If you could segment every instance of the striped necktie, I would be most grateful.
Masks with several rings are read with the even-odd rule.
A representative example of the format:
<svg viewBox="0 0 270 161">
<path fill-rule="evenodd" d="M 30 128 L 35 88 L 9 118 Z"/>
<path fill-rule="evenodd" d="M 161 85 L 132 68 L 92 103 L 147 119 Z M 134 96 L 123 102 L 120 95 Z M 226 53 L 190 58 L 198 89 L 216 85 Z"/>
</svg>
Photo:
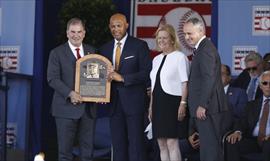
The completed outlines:
<svg viewBox="0 0 270 161">
<path fill-rule="evenodd" d="M 262 142 L 266 134 L 266 127 L 268 119 L 269 113 L 269 99 L 266 99 L 264 102 L 263 110 L 262 113 L 259 123 L 259 127 L 258 140 L 259 144 Z"/>
<path fill-rule="evenodd" d="M 115 56 L 115 68 L 117 72 L 119 69 L 120 60 L 121 54 L 121 43 L 119 42 L 117 42 L 117 44 Z"/>
</svg>

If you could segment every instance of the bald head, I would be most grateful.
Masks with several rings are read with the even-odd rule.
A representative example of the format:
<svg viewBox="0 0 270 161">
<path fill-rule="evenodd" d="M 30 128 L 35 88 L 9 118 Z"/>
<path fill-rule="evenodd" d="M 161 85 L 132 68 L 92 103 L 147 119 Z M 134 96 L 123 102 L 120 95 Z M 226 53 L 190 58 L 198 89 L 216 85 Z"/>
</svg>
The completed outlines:
<svg viewBox="0 0 270 161">
<path fill-rule="evenodd" d="M 117 14 L 112 15 L 110 19 L 110 24 L 112 21 L 119 20 L 117 21 L 122 21 L 123 23 L 127 23 L 126 16 L 120 13 L 115 13 Z"/>
<path fill-rule="evenodd" d="M 126 34 L 127 29 L 129 25 L 128 24 L 126 18 L 126 16 L 122 14 L 118 13 L 117 13 L 113 15 L 112 15 L 110 19 L 110 22 L 109 27 L 111 31 L 112 36 L 118 41 L 120 41 Z"/>
</svg>

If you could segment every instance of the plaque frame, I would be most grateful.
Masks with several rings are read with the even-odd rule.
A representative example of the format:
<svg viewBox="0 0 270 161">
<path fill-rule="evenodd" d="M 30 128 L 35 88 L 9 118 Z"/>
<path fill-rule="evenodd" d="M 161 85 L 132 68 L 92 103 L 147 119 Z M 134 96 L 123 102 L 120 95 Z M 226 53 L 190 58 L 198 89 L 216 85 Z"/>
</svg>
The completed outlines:
<svg viewBox="0 0 270 161">
<path fill-rule="evenodd" d="M 81 95 L 83 103 L 84 102 L 110 102 L 111 82 L 108 81 L 107 76 L 107 72 L 108 68 L 112 68 L 112 63 L 105 57 L 99 54 L 88 54 L 76 61 L 75 83 L 75 91 Z M 96 87 L 93 85 L 84 85 L 80 84 L 84 81 L 86 82 L 84 83 L 92 84 L 90 83 L 98 84 L 102 84 L 102 86 L 96 86 L 98 87 L 105 88 L 105 94 L 101 96 L 86 95 L 82 93 L 81 86 L 82 88 L 87 87 L 87 88 Z M 82 67 L 86 68 L 87 69 L 82 69 Z M 85 72 L 83 74 L 83 71 L 87 71 Z M 100 76 L 102 73 L 102 77 Z M 85 64 L 87 65 L 82 65 Z M 104 72 L 99 72 L 102 71 Z"/>
</svg>

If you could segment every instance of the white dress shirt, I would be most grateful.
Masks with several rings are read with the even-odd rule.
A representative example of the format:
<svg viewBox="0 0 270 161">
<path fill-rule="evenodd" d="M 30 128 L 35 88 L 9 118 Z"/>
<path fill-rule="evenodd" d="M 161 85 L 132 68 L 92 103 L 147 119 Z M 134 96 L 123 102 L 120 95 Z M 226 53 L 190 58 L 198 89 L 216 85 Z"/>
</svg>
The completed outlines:
<svg viewBox="0 0 270 161">
<path fill-rule="evenodd" d="M 224 87 L 224 91 L 226 95 L 229 87 L 229 84 L 228 84 Z"/>
<path fill-rule="evenodd" d="M 201 38 L 197 43 L 195 46 L 196 50 L 198 49 L 199 45 L 204 38 L 206 38 L 205 34 L 202 38 L 201 36 Z"/>
<path fill-rule="evenodd" d="M 263 100 L 261 109 L 258 122 L 257 123 L 253 131 L 253 136 L 258 136 L 259 130 L 259 123 L 262 116 L 263 111 L 264 103 L 267 98 L 264 96 L 263 95 Z M 269 113 L 266 127 L 266 136 L 270 135 L 270 115 Z"/>
<path fill-rule="evenodd" d="M 188 60 L 184 53 L 183 53 L 179 51 L 173 51 L 172 53 L 168 54 L 162 68 L 160 72 L 160 80 L 161 86 L 162 88 L 165 93 L 177 96 L 181 96 L 182 94 L 182 84 L 180 83 L 188 81 L 189 71 L 190 65 Z M 151 90 L 153 91 L 156 79 L 156 75 L 161 64 L 164 54 L 160 54 L 154 58 L 152 64 L 152 69 L 150 74 L 151 82 Z"/>
<path fill-rule="evenodd" d="M 121 43 L 120 48 L 121 46 L 121 53 L 122 53 L 125 42 L 127 38 L 128 34 L 126 32 L 126 35 L 119 41 L 115 39 L 114 42 L 113 57 L 113 61 L 112 59 L 114 68 L 115 66 L 115 57 L 116 53 L 117 43 L 120 42 Z"/>
<path fill-rule="evenodd" d="M 69 47 L 70 47 L 75 58 L 77 59 L 77 53 L 76 49 L 79 48 L 80 48 L 79 53 L 80 51 L 80 56 L 83 57 L 84 56 L 84 52 L 82 44 L 81 43 L 80 47 L 76 47 L 69 42 L 71 41 L 68 41 Z"/>
</svg>

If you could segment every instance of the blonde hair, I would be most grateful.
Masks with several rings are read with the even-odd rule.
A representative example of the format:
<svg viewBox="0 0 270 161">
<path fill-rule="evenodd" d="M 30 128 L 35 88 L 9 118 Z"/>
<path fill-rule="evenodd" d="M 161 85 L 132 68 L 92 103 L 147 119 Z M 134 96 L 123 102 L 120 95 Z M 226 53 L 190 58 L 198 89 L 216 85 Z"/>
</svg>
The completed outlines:
<svg viewBox="0 0 270 161">
<path fill-rule="evenodd" d="M 157 37 L 159 32 L 161 31 L 165 31 L 169 34 L 171 39 L 173 43 L 173 46 L 174 50 L 180 50 L 180 45 L 178 36 L 176 34 L 175 30 L 173 26 L 169 24 L 165 24 L 165 25 L 160 26 L 157 30 L 155 34 L 156 45 L 157 43 L 158 45 L 158 39 Z M 161 51 L 161 50 L 158 46 L 157 44 L 156 50 Z"/>
</svg>

